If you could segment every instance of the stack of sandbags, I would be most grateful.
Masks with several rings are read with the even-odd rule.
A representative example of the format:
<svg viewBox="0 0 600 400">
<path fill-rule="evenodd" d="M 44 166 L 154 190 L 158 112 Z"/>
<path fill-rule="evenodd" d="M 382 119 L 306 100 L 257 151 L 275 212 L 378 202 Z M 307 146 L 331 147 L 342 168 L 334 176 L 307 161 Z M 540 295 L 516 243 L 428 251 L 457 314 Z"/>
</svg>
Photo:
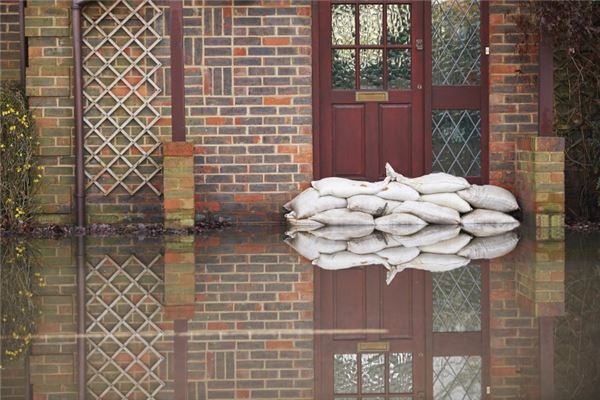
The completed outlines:
<svg viewBox="0 0 600 400">
<path fill-rule="evenodd" d="M 508 225 L 511 229 L 519 225 L 518 221 L 506 213 L 519 209 L 516 200 L 508 190 L 492 185 L 470 185 L 466 179 L 443 173 L 434 173 L 416 178 L 408 178 L 396 173 L 388 163 L 386 164 L 386 180 L 374 183 L 334 177 L 326 178 L 312 182 L 312 186 L 304 191 L 283 207 L 288 211 L 286 218 L 289 224 L 308 228 L 349 225 L 374 227 L 382 231 L 396 229 L 400 226 L 412 226 L 417 227 L 431 224 L 462 225 L 464 230 L 476 236 L 490 236 L 506 230 Z"/>
<path fill-rule="evenodd" d="M 379 231 L 373 226 L 350 226 L 296 227 L 286 233 L 286 243 L 315 265 L 324 269 L 335 270 L 365 265 L 384 265 L 388 270 L 388 285 L 397 273 L 407 268 L 411 268 L 438 272 L 447 271 L 467 265 L 473 260 L 501 257 L 512 251 L 518 243 L 518 236 L 510 226 L 495 225 L 495 234 L 474 237 L 457 226 L 443 225 L 421 225 L 415 230 Z M 507 230 L 501 233 L 500 226 Z"/>
</svg>

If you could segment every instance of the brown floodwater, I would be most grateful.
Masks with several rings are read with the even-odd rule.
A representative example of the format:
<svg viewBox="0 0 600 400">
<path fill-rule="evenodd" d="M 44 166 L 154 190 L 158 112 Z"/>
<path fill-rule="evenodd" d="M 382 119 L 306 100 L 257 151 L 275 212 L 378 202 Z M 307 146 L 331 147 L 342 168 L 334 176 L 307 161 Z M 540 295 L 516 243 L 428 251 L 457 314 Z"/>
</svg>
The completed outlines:
<svg viewBox="0 0 600 400">
<path fill-rule="evenodd" d="M 600 399 L 600 234 L 521 229 L 494 241 L 473 239 L 463 231 L 460 244 L 455 233 L 439 230 L 406 233 L 362 232 L 299 233 L 287 238 L 283 227 L 227 229 L 193 237 L 96 237 L 2 242 L 1 299 L 2 322 L 0 399 L 390 399 Z M 480 245 L 469 253 L 458 249 L 466 243 Z"/>
</svg>

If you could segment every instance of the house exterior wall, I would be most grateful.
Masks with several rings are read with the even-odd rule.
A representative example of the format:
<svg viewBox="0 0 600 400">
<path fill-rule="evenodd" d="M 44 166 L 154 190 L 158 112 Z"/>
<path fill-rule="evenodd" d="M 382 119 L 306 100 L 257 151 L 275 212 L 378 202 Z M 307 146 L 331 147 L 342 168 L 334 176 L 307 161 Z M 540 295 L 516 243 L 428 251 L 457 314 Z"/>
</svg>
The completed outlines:
<svg viewBox="0 0 600 400">
<path fill-rule="evenodd" d="M 238 222 L 282 222 L 281 205 L 308 186 L 313 176 L 311 36 L 311 2 L 301 0 L 233 2 L 218 3 L 205 0 L 186 0 L 183 7 L 184 30 L 186 141 L 193 144 L 194 196 L 196 220 L 213 213 Z M 40 161 L 46 170 L 39 197 L 41 205 L 41 222 L 73 223 L 75 210 L 74 195 L 73 77 L 70 2 L 65 0 L 29 2 L 26 11 L 26 32 L 29 39 L 29 67 L 27 71 L 27 89 L 40 138 Z M 489 109 L 489 156 L 490 182 L 516 191 L 516 138 L 525 135 L 535 136 L 538 130 L 537 71 L 538 71 L 536 37 L 523 55 L 518 55 L 515 49 L 520 40 L 514 16 L 523 12 L 517 2 L 501 0 L 490 2 Z M 133 196 L 118 188 L 107 196 L 92 188 L 87 191 L 86 208 L 89 222 L 162 222 L 164 198 L 145 188 Z M 171 111 L 169 19 L 168 1 L 155 2 L 165 14 L 155 23 L 163 38 L 155 52 L 162 64 L 156 80 L 162 91 L 154 103 L 161 116 L 155 131 L 162 142 L 171 140 Z M 162 172 L 154 181 L 162 189 Z M 11 29 L 3 19 L 1 31 Z M 162 155 L 159 151 L 155 159 L 162 164 Z"/>
</svg>

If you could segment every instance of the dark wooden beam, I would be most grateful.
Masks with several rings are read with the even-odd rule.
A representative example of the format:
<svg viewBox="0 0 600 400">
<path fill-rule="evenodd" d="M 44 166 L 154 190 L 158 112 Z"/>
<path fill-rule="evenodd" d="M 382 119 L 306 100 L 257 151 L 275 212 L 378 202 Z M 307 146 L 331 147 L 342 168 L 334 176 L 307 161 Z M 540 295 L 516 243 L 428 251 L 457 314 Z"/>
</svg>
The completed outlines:
<svg viewBox="0 0 600 400">
<path fill-rule="evenodd" d="M 172 141 L 186 141 L 185 112 L 185 96 L 184 73 L 184 57 L 183 34 L 183 22 L 182 1 L 173 1 L 169 2 L 170 12 L 170 49 L 171 55 L 170 59 L 171 63 L 171 105 L 172 127 Z"/>
<path fill-rule="evenodd" d="M 539 108 L 538 112 L 539 124 L 539 136 L 554 136 L 553 121 L 553 97 L 554 93 L 553 64 L 553 41 L 549 32 L 541 26 L 540 31 L 539 62 L 539 75 L 538 79 L 539 91 Z"/>
</svg>

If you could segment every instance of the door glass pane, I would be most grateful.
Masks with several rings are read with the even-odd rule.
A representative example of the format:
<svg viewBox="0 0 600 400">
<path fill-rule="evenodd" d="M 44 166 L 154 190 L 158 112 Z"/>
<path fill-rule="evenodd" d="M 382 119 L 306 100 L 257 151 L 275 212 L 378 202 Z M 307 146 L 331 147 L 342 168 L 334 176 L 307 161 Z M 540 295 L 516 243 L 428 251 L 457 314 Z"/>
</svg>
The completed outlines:
<svg viewBox="0 0 600 400">
<path fill-rule="evenodd" d="M 360 36 L 360 45 L 381 45 L 383 41 L 383 4 L 370 4 L 368 5 L 360 5 L 359 8 Z"/>
<path fill-rule="evenodd" d="M 361 89 L 383 89 L 383 49 L 360 49 L 360 85 Z"/>
<path fill-rule="evenodd" d="M 355 88 L 355 49 L 332 49 L 332 87 L 335 89 L 351 89 Z"/>
<path fill-rule="evenodd" d="M 433 287 L 433 332 L 454 332 L 481 331 L 481 299 L 482 295 L 481 282 L 481 270 L 479 266 L 471 264 L 465 267 L 446 272 L 432 273 Z"/>
<path fill-rule="evenodd" d="M 411 89 L 411 49 L 389 49 L 387 58 L 388 78 L 388 89 Z"/>
<path fill-rule="evenodd" d="M 391 353 L 389 357 L 389 392 L 394 393 L 405 393 L 412 392 L 412 353 Z"/>
<path fill-rule="evenodd" d="M 334 393 L 357 393 L 357 354 L 334 354 Z"/>
<path fill-rule="evenodd" d="M 478 85 L 480 81 L 480 5 L 478 0 L 432 0 L 432 77 L 434 85 Z"/>
<path fill-rule="evenodd" d="M 343 4 L 332 5 L 332 10 L 331 14 L 332 18 L 332 45 L 355 45 L 355 33 L 356 29 L 355 22 L 355 5 Z"/>
<path fill-rule="evenodd" d="M 432 110 L 432 144 L 433 162 L 432 168 L 433 172 L 445 172 L 459 176 L 480 176 L 481 170 L 481 118 L 479 110 Z"/>
<path fill-rule="evenodd" d="M 433 398 L 436 400 L 451 400 L 453 399 L 478 400 L 482 398 L 481 382 L 481 369 L 482 365 L 480 356 L 451 356 L 447 357 L 433 357 Z"/>
<path fill-rule="evenodd" d="M 384 392 L 384 360 L 385 358 L 383 353 L 363 353 L 361 356 L 362 378 L 362 393 L 380 393 Z"/>
<path fill-rule="evenodd" d="M 410 44 L 410 6 L 407 4 L 389 4 L 387 7 L 387 44 L 397 45 Z"/>
</svg>

